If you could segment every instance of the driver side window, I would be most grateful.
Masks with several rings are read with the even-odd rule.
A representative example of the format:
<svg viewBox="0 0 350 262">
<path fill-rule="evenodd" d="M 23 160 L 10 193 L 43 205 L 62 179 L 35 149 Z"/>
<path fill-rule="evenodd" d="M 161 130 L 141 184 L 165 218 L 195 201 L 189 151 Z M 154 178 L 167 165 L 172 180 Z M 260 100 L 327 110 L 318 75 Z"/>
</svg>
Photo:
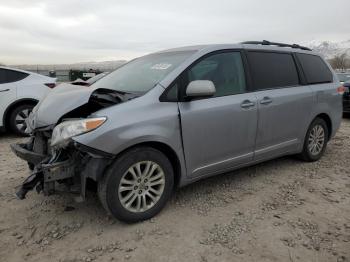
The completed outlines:
<svg viewBox="0 0 350 262">
<path fill-rule="evenodd" d="M 231 51 L 233 52 L 229 52 L 214 54 L 209 56 L 201 60 L 193 66 L 185 73 L 185 77 L 186 81 L 185 86 L 187 86 L 189 82 L 196 80 L 209 80 L 213 82 L 215 86 L 216 90 L 215 97 L 231 95 L 243 93 L 246 91 L 246 84 L 243 64 L 240 52 L 236 51 L 237 52 Z"/>
</svg>

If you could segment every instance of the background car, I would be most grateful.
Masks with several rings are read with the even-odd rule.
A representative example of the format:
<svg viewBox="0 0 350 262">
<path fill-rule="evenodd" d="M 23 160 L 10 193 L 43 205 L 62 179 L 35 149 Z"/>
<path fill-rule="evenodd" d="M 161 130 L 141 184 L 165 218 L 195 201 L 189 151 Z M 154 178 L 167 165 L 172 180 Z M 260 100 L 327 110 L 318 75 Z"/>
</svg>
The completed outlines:
<svg viewBox="0 0 350 262">
<path fill-rule="evenodd" d="M 343 97 L 343 112 L 346 114 L 350 114 L 350 80 L 346 82 L 342 85 L 345 87 L 345 91 Z"/>
<path fill-rule="evenodd" d="M 34 107 L 50 90 L 56 86 L 56 78 L 52 78 L 26 71 L 0 66 L 0 130 L 10 130 L 19 135 L 25 135 L 25 130 L 27 126 L 25 121 Z"/>
<path fill-rule="evenodd" d="M 337 75 L 340 82 L 342 84 L 348 81 L 350 81 L 350 73 L 338 73 Z"/>
<path fill-rule="evenodd" d="M 101 73 L 96 75 L 92 77 L 87 80 L 84 80 L 79 78 L 72 82 L 70 83 L 73 85 L 89 86 L 93 84 L 97 81 L 99 80 L 108 74 L 110 72 L 103 72 L 105 73 Z"/>
</svg>

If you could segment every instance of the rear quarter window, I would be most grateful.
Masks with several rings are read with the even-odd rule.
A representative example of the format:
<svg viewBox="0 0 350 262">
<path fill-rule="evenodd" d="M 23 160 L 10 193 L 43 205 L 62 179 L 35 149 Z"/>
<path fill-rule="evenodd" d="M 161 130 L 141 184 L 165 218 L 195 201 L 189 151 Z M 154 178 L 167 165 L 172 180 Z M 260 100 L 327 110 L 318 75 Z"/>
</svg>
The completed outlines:
<svg viewBox="0 0 350 262">
<path fill-rule="evenodd" d="M 5 71 L 7 70 L 1 69 L 0 70 L 0 84 L 6 83 L 6 76 Z"/>
<path fill-rule="evenodd" d="M 13 70 L 5 69 L 0 69 L 0 84 L 10 83 L 15 82 L 22 80 L 28 76 L 29 74 Z"/>
<path fill-rule="evenodd" d="M 298 53 L 300 54 L 297 54 L 298 60 L 299 60 L 305 75 L 306 80 L 308 84 L 313 84 L 328 83 L 333 82 L 333 77 L 332 73 L 322 58 L 316 55 L 302 54 Z"/>
<path fill-rule="evenodd" d="M 253 81 L 253 85 L 255 90 L 260 90 L 286 87 L 295 86 L 299 85 L 299 77 L 295 62 L 292 54 L 288 53 L 265 52 L 253 51 L 249 51 L 247 54 L 252 77 Z"/>
</svg>

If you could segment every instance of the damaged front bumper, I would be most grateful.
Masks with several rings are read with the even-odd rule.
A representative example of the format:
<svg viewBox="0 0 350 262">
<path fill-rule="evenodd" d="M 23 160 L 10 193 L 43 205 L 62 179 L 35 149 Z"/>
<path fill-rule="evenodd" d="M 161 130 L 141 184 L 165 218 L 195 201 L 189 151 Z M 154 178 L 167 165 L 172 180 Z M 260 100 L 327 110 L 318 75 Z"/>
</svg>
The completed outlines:
<svg viewBox="0 0 350 262">
<path fill-rule="evenodd" d="M 80 144 L 72 142 L 66 148 L 62 149 L 53 150 L 47 146 L 48 144 L 43 137 L 33 137 L 28 143 L 16 144 L 11 145 L 12 151 L 20 158 L 28 162 L 29 166 L 33 168 L 31 175 L 27 178 L 19 188 L 16 194 L 19 199 L 24 199 L 28 191 L 35 189 L 38 193 L 42 192 L 46 195 L 54 194 L 57 184 L 63 184 L 71 192 L 80 193 L 81 199 L 85 200 L 86 190 L 86 181 L 88 177 L 97 182 L 102 176 L 104 171 L 111 161 L 113 156 L 103 152 L 97 151 Z"/>
<path fill-rule="evenodd" d="M 29 163 L 36 165 L 43 161 L 45 159 L 45 155 L 33 152 L 31 147 L 32 143 L 22 143 L 18 144 L 11 144 L 11 148 L 14 153 L 20 158 L 27 161 Z"/>
</svg>

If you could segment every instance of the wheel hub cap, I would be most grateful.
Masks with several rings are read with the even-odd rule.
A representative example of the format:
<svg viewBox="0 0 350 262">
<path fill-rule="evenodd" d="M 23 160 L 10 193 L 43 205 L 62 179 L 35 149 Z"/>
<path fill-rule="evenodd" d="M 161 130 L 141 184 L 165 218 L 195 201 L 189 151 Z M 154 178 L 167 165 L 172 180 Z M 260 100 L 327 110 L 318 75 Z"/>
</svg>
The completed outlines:
<svg viewBox="0 0 350 262">
<path fill-rule="evenodd" d="M 136 163 L 130 167 L 124 174 L 121 179 L 118 188 L 118 193 L 119 199 L 121 203 L 124 208 L 131 212 L 143 212 L 151 208 L 158 202 L 164 191 L 165 181 L 165 176 L 164 172 L 160 166 L 156 163 L 152 161 L 142 161 Z"/>
<path fill-rule="evenodd" d="M 27 125 L 25 121 L 28 117 L 31 111 L 30 109 L 24 109 L 24 110 L 18 113 L 15 119 L 17 129 L 22 132 L 24 132 L 27 127 Z"/>
</svg>

